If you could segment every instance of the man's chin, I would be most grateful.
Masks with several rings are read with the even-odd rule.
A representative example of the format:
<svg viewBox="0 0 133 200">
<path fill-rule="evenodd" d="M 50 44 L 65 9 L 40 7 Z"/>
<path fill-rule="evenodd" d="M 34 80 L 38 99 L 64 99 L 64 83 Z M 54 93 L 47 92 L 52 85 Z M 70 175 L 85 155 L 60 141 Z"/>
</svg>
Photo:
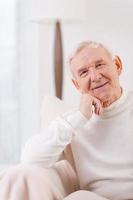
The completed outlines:
<svg viewBox="0 0 133 200">
<path fill-rule="evenodd" d="M 110 95 L 106 94 L 98 94 L 100 95 L 96 95 L 95 97 L 100 100 L 100 101 L 102 105 L 102 107 L 106 107 L 110 105 L 109 101 L 110 103 Z"/>
</svg>

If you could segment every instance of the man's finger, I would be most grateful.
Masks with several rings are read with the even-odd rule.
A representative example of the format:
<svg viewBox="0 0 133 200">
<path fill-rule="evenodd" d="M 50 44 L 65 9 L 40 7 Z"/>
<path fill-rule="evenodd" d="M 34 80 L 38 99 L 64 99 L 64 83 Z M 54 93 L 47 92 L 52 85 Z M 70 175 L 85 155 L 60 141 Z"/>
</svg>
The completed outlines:
<svg viewBox="0 0 133 200">
<path fill-rule="evenodd" d="M 102 107 L 101 103 L 98 99 L 94 98 L 93 102 L 94 110 L 95 108 L 95 113 L 98 115 L 102 114 Z"/>
</svg>

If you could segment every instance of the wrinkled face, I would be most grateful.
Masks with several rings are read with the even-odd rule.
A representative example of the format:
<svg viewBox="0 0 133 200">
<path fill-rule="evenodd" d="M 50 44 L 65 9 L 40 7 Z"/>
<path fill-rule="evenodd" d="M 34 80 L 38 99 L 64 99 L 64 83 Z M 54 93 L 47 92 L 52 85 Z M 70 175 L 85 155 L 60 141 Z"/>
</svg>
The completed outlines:
<svg viewBox="0 0 133 200">
<path fill-rule="evenodd" d="M 104 49 L 100 47 L 94 48 L 85 47 L 85 48 L 81 50 L 78 54 L 75 55 L 71 62 L 71 69 L 73 73 L 74 77 L 73 82 L 77 89 L 82 93 L 89 93 L 97 98 L 102 102 L 115 100 L 119 94 L 118 93 L 120 92 L 119 77 L 120 74 L 122 69 L 121 61 L 120 61 L 119 57 L 117 57 L 113 60 L 111 56 Z"/>
</svg>

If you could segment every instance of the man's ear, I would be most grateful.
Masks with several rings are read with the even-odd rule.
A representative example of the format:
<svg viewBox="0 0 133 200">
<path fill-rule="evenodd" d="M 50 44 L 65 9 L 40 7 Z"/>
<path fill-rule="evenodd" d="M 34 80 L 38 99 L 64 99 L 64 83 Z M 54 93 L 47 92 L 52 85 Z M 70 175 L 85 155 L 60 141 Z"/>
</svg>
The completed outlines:
<svg viewBox="0 0 133 200">
<path fill-rule="evenodd" d="M 118 74 L 120 75 L 122 71 L 122 62 L 119 56 L 116 55 L 114 61 L 117 68 Z"/>
</svg>

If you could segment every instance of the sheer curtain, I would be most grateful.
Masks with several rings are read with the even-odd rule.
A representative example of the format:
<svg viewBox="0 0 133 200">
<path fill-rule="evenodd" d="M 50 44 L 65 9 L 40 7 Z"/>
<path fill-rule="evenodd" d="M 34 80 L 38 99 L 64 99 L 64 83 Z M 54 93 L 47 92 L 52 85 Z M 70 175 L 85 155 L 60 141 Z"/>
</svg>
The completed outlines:
<svg viewBox="0 0 133 200">
<path fill-rule="evenodd" d="M 18 161 L 18 157 L 20 150 L 20 144 L 19 123 L 19 102 L 18 93 L 19 89 L 18 74 L 18 43 L 17 30 L 18 32 L 17 25 L 18 21 L 17 10 L 17 0 L 5 0 L 0 2 L 0 24 L 1 28 L 0 35 L 0 165 L 14 163 Z"/>
</svg>

